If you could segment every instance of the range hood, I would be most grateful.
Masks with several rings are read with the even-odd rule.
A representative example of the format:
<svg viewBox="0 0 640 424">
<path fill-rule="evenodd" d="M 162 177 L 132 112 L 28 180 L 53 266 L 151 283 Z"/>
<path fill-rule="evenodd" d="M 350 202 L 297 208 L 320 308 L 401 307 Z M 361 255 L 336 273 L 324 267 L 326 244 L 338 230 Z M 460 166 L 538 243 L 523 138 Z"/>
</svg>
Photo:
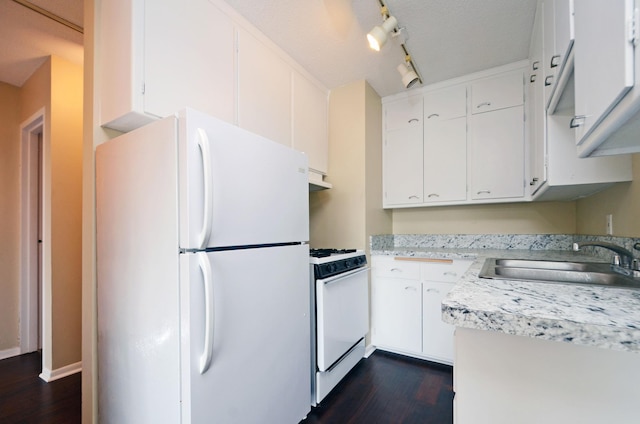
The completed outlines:
<svg viewBox="0 0 640 424">
<path fill-rule="evenodd" d="M 309 192 L 318 191 L 332 188 L 332 184 L 324 181 L 324 175 L 313 170 L 309 168 Z"/>
</svg>

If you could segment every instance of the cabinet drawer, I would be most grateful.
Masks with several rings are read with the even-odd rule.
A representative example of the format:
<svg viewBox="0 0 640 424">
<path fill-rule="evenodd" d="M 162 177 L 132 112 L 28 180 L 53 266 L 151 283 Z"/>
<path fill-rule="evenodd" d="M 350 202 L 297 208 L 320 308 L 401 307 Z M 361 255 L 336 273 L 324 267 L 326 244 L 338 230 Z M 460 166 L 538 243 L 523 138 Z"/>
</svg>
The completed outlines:
<svg viewBox="0 0 640 424">
<path fill-rule="evenodd" d="M 423 111 L 423 101 L 422 96 L 414 96 L 409 98 L 385 104 L 384 121 L 385 119 L 385 131 L 407 128 L 409 126 L 418 126 L 422 127 Z"/>
<path fill-rule="evenodd" d="M 523 73 L 519 71 L 479 80 L 471 85 L 471 113 L 476 114 L 509 107 L 523 105 L 524 96 Z"/>
<path fill-rule="evenodd" d="M 445 120 L 466 116 L 466 86 L 457 86 L 426 93 L 424 97 L 424 119 L 425 124 L 436 121 Z"/>
<path fill-rule="evenodd" d="M 379 277 L 402 278 L 418 280 L 420 279 L 420 262 L 405 261 L 399 260 L 394 257 L 374 257 L 372 260 L 372 272 L 374 276 Z"/>
<path fill-rule="evenodd" d="M 454 260 L 450 263 L 421 263 L 421 280 L 426 281 L 453 283 L 457 282 L 471 265 L 474 260 Z"/>
</svg>

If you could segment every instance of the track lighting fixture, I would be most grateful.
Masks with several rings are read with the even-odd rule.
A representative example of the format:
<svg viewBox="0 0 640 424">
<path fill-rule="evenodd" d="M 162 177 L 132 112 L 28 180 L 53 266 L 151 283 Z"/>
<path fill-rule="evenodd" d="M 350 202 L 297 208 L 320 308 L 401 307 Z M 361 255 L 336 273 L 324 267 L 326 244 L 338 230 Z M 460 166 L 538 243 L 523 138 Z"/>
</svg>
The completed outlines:
<svg viewBox="0 0 640 424">
<path fill-rule="evenodd" d="M 397 20 L 394 16 L 387 16 L 381 26 L 376 26 L 367 34 L 367 38 L 370 46 L 373 50 L 378 51 L 387 41 L 389 34 L 393 32 L 396 32 Z"/>
<path fill-rule="evenodd" d="M 388 39 L 389 34 L 396 36 L 400 34 L 401 28 L 398 28 L 398 22 L 396 18 L 390 14 L 388 9 L 382 0 L 379 0 L 381 14 L 383 17 L 383 22 L 381 26 L 375 26 L 367 35 L 370 48 L 378 52 Z M 397 69 L 401 76 L 402 80 L 403 86 L 407 88 L 411 88 L 418 83 L 422 83 L 422 80 L 414 63 L 413 62 L 405 44 L 406 40 L 402 40 L 400 44 L 403 50 L 405 57 L 405 63 L 398 65 Z"/>
<path fill-rule="evenodd" d="M 409 61 L 407 61 L 406 64 L 400 64 L 396 67 L 401 76 L 403 85 L 407 88 L 410 88 L 420 81 L 419 77 L 416 73 L 412 68 Z"/>
</svg>

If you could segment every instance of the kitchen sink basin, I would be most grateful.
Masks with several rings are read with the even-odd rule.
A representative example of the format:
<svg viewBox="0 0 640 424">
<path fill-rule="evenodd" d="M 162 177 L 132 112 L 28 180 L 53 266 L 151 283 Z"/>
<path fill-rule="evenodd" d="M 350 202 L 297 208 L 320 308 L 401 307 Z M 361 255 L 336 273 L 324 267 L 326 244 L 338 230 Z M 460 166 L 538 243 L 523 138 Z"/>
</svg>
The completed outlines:
<svg viewBox="0 0 640 424">
<path fill-rule="evenodd" d="M 482 278 L 531 281 L 549 283 L 579 284 L 623 287 L 640 288 L 640 280 L 629 276 L 623 275 L 612 270 L 610 265 L 606 263 L 551 261 L 516 259 L 504 259 L 488 258 L 478 276 Z"/>
</svg>

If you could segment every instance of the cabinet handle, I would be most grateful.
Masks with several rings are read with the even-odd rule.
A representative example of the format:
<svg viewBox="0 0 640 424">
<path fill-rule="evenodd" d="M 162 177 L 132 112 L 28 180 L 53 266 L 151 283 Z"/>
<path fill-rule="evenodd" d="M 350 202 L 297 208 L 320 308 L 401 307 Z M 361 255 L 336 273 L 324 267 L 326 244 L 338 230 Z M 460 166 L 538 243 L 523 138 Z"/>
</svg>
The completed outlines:
<svg viewBox="0 0 640 424">
<path fill-rule="evenodd" d="M 402 269 L 398 268 L 394 268 L 396 267 L 392 268 L 389 270 L 392 272 L 402 272 Z"/>
<path fill-rule="evenodd" d="M 409 119 L 408 122 L 408 123 L 412 124 L 411 123 L 417 122 L 416 123 L 420 121 L 416 118 L 411 118 L 413 119 Z"/>
<path fill-rule="evenodd" d="M 409 199 L 419 199 L 419 197 L 415 195 L 412 195 L 407 198 Z"/>
<path fill-rule="evenodd" d="M 425 292 L 429 293 L 430 292 L 440 293 L 441 292 L 437 289 L 433 288 L 427 288 L 426 287 Z"/>
<path fill-rule="evenodd" d="M 479 109 L 480 108 L 486 106 L 491 106 L 491 102 L 484 102 L 479 104 L 475 107 Z"/>
<path fill-rule="evenodd" d="M 538 70 L 539 68 L 539 61 L 534 61 L 532 65 L 532 70 Z"/>
<path fill-rule="evenodd" d="M 451 276 L 456 277 L 458 274 L 455 272 L 448 271 L 443 273 L 444 276 Z"/>
<path fill-rule="evenodd" d="M 411 286 L 405 286 L 405 288 L 403 289 L 407 290 L 416 291 L 416 288 Z"/>
<path fill-rule="evenodd" d="M 545 86 L 549 86 L 552 85 L 553 81 L 553 75 L 552 75 L 545 77 Z"/>
<path fill-rule="evenodd" d="M 536 74 L 532 74 L 530 77 L 530 83 L 534 83 L 536 80 Z"/>
<path fill-rule="evenodd" d="M 550 62 L 550 67 L 553 68 L 558 66 L 559 64 L 559 60 L 561 56 L 559 55 L 553 55 Z"/>
<path fill-rule="evenodd" d="M 536 183 L 540 180 L 539 179 L 538 177 L 534 177 L 529 184 L 531 185 L 529 186 L 533 186 L 537 184 Z"/>
<path fill-rule="evenodd" d="M 572 128 L 576 128 L 581 126 L 584 125 L 586 117 L 588 116 L 584 115 L 580 115 L 578 116 L 574 116 L 570 121 L 569 127 Z"/>
<path fill-rule="evenodd" d="M 427 118 L 427 119 L 431 119 L 433 117 L 439 117 L 440 115 L 436 113 L 432 113 L 434 114 L 430 114 Z"/>
<path fill-rule="evenodd" d="M 427 196 L 429 198 L 435 197 L 438 198 L 439 196 L 440 195 L 436 193 L 432 193 Z"/>
<path fill-rule="evenodd" d="M 477 192 L 478 195 L 483 194 L 491 194 L 491 191 L 489 190 L 481 190 Z"/>
</svg>

